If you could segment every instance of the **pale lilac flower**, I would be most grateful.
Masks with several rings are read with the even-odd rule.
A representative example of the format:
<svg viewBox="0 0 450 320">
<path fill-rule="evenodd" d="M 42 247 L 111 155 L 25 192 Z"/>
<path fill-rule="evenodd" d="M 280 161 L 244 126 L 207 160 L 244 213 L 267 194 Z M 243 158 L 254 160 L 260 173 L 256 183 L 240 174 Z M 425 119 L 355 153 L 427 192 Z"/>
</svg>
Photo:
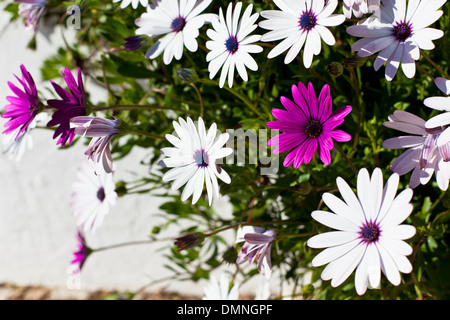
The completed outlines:
<svg viewBox="0 0 450 320">
<path fill-rule="evenodd" d="M 346 18 L 349 19 L 351 18 L 352 14 L 357 18 L 361 18 L 363 14 L 371 13 L 375 13 L 380 7 L 380 0 L 343 0 L 343 11 Z"/>
<path fill-rule="evenodd" d="M 323 163 L 327 165 L 331 162 L 330 150 L 334 148 L 333 140 L 341 142 L 349 141 L 352 136 L 341 130 L 334 130 L 337 126 L 343 123 L 345 116 L 349 114 L 352 109 L 352 106 L 346 106 L 332 112 L 332 101 L 329 86 L 325 85 L 322 89 L 318 99 L 316 95 L 312 84 L 310 82 L 307 89 L 303 83 L 299 82 L 298 86 L 292 85 L 292 93 L 294 102 L 283 96 L 280 99 L 286 110 L 276 109 L 272 109 L 272 113 L 278 120 L 268 122 L 267 127 L 285 132 L 267 141 L 269 146 L 277 146 L 273 151 L 276 154 L 289 150 L 291 150 L 285 159 L 283 165 L 287 167 L 293 164 L 294 168 L 297 168 L 304 163 L 309 163 L 317 150 Z"/>
<path fill-rule="evenodd" d="M 245 242 L 237 256 L 236 264 L 241 264 L 247 261 L 251 264 L 256 261 L 259 272 L 267 278 L 265 279 L 269 279 L 271 275 L 271 248 L 272 244 L 275 240 L 275 232 L 271 229 L 266 230 L 262 228 L 250 226 L 244 226 L 238 230 L 238 233 L 236 243 Z"/>
<path fill-rule="evenodd" d="M 377 70 L 386 63 L 385 77 L 389 82 L 394 78 L 400 65 L 406 78 L 413 78 L 416 70 L 415 63 L 420 57 L 420 49 L 425 50 L 432 50 L 435 46 L 432 41 L 440 38 L 444 35 L 443 31 L 427 27 L 439 19 L 443 13 L 439 8 L 447 1 L 445 0 L 410 0 L 407 5 L 405 0 L 384 0 L 379 12 L 366 19 L 362 20 L 355 25 L 347 28 L 347 32 L 352 35 L 363 38 L 353 43 L 352 50 L 357 51 L 359 57 L 367 57 L 380 52 L 374 62 L 374 69 Z"/>
<path fill-rule="evenodd" d="M 16 3 L 20 3 L 19 8 L 18 14 L 24 17 L 25 21 L 25 26 L 33 28 L 33 31 L 37 29 L 41 17 L 45 14 L 47 10 L 46 5 L 48 0 L 15 0 Z"/>
<path fill-rule="evenodd" d="M 147 6 L 147 12 L 142 14 L 140 18 L 136 19 L 135 24 L 139 27 L 136 31 L 136 35 L 147 35 L 151 37 L 156 37 L 161 36 L 146 53 L 146 58 L 154 59 L 164 52 L 163 58 L 164 64 L 170 64 L 173 58 L 180 60 L 183 55 L 184 46 L 191 52 L 196 52 L 198 48 L 197 38 L 199 35 L 199 29 L 215 15 L 207 14 L 201 14 L 213 0 L 162 0 L 157 2 L 154 6 Z"/>
<path fill-rule="evenodd" d="M 113 0 L 113 3 L 121 2 L 120 7 L 122 9 L 123 9 L 127 7 L 131 4 L 132 4 L 133 9 L 137 9 L 139 2 L 143 7 L 147 7 L 149 3 L 149 1 L 147 0 Z"/>
<path fill-rule="evenodd" d="M 74 259 L 70 263 L 76 267 L 75 271 L 80 272 L 88 256 L 92 253 L 92 249 L 88 247 L 87 243 L 86 242 L 84 233 L 82 231 L 78 230 L 76 237 L 78 247 L 76 251 L 73 253 L 74 257 Z"/>
<path fill-rule="evenodd" d="M 192 204 L 196 203 L 201 195 L 205 184 L 210 206 L 214 198 L 219 198 L 219 187 L 217 178 L 228 184 L 231 182 L 231 178 L 215 161 L 231 154 L 233 149 L 223 147 L 229 138 L 229 133 L 224 133 L 216 137 L 217 131 L 217 127 L 214 122 L 207 132 L 202 117 L 198 117 L 198 126 L 196 127 L 191 118 L 187 117 L 187 121 L 179 117 L 179 123 L 175 121 L 173 123 L 175 129 L 176 135 L 166 134 L 166 139 L 175 147 L 169 147 L 161 149 L 161 153 L 167 157 L 160 161 L 161 165 L 172 168 L 163 175 L 163 181 L 173 181 L 171 188 L 172 191 L 177 189 L 186 184 L 181 195 L 181 200 L 185 201 L 192 195 Z"/>
<path fill-rule="evenodd" d="M 118 119 L 112 120 L 89 116 L 80 116 L 71 118 L 70 122 L 75 134 L 84 137 L 88 137 L 92 138 L 85 155 L 96 164 L 102 164 L 103 168 L 106 173 L 111 173 L 113 170 L 113 160 L 111 154 L 110 143 L 113 138 L 120 134 L 124 134 L 127 130 L 127 125 Z"/>
<path fill-rule="evenodd" d="M 48 114 L 44 112 L 40 112 L 27 127 L 25 131 L 21 132 L 21 127 L 17 128 L 11 135 L 6 135 L 3 141 L 3 145 L 5 146 L 3 153 L 7 154 L 9 158 L 17 161 L 21 160 L 26 150 L 31 150 L 33 147 L 33 141 L 31 133 L 32 130 L 35 129 L 38 124 L 48 122 Z"/>
<path fill-rule="evenodd" d="M 438 115 L 428 120 L 424 126 L 428 129 L 433 129 L 431 128 L 441 127 L 443 131 L 440 136 L 437 140 L 437 144 L 441 147 L 450 143 L 450 97 L 447 95 L 450 95 L 450 80 L 441 77 L 435 78 L 435 83 L 442 92 L 448 96 L 444 97 L 429 97 L 424 100 L 424 104 L 428 107 L 438 110 L 447 112 Z"/>
<path fill-rule="evenodd" d="M 113 174 L 102 172 L 96 172 L 89 162 L 83 162 L 77 173 L 77 180 L 72 184 L 73 189 L 71 206 L 73 214 L 77 220 L 77 227 L 84 232 L 90 232 L 95 233 L 98 228 L 103 224 L 104 219 L 109 213 L 111 206 L 115 205 L 118 197 L 115 191 L 115 184 L 113 178 Z"/>
<path fill-rule="evenodd" d="M 68 90 L 63 89 L 62 87 L 52 81 L 52 84 L 56 92 L 62 99 L 51 99 L 47 101 L 49 107 L 57 109 L 52 115 L 52 119 L 47 124 L 48 127 L 58 126 L 55 131 L 53 138 L 60 136 L 56 144 L 64 148 L 66 144 L 72 145 L 71 144 L 75 136 L 74 130 L 70 125 L 70 119 L 73 117 L 86 115 L 86 95 L 81 74 L 81 69 L 78 70 L 77 83 L 69 68 L 65 68 L 62 75 L 68 87 Z"/>
<path fill-rule="evenodd" d="M 206 61 L 209 62 L 208 68 L 209 74 L 209 78 L 213 79 L 220 69 L 222 69 L 219 82 L 221 89 L 228 77 L 228 86 L 232 87 L 234 79 L 235 68 L 239 75 L 244 81 L 248 81 L 248 76 L 246 68 L 256 72 L 258 65 L 250 54 L 262 52 L 262 47 L 254 43 L 260 40 L 260 35 L 250 35 L 257 27 L 256 21 L 259 15 L 258 13 L 252 14 L 253 4 L 248 5 L 241 18 L 242 2 L 237 2 L 233 8 L 233 2 L 229 2 L 225 17 L 221 7 L 219 10 L 219 18 L 213 19 L 212 24 L 213 29 L 207 29 L 207 35 L 212 40 L 206 41 L 206 46 L 210 51 L 206 57 Z"/>
<path fill-rule="evenodd" d="M 4 107 L 5 111 L 1 116 L 3 118 L 10 118 L 4 125 L 5 129 L 2 133 L 8 134 L 14 131 L 16 139 L 22 134 L 33 121 L 37 115 L 43 108 L 43 106 L 38 96 L 36 85 L 31 75 L 27 70 L 25 66 L 21 64 L 20 68 L 22 74 L 21 78 L 15 76 L 24 89 L 22 90 L 17 87 L 11 82 L 8 81 L 8 86 L 16 96 L 7 96 L 6 98 L 9 103 L 11 103 Z"/>
<path fill-rule="evenodd" d="M 444 129 L 440 127 L 427 129 L 424 120 L 406 111 L 396 110 L 393 114 L 388 117 L 389 121 L 384 123 L 385 126 L 393 129 L 412 134 L 407 136 L 401 136 L 385 140 L 382 145 L 386 148 L 393 149 L 409 148 L 391 163 L 390 169 L 400 175 L 403 175 L 413 170 L 410 179 L 409 184 L 411 188 L 415 188 L 420 184 L 424 185 L 428 183 L 435 172 L 437 183 L 440 189 L 447 190 L 449 184 L 450 174 L 450 143 L 440 146 L 436 144 Z"/>
<path fill-rule="evenodd" d="M 216 277 L 213 275 L 210 276 L 210 283 L 204 287 L 204 293 L 203 300 L 238 300 L 239 296 L 239 284 L 235 283 L 230 290 L 230 281 L 228 277 L 223 273 L 222 273 L 219 281 L 217 281 Z"/>
<path fill-rule="evenodd" d="M 336 26 L 342 24 L 345 20 L 345 16 L 341 14 L 333 14 L 338 4 L 337 0 L 319 0 L 300 0 L 296 1 L 288 0 L 274 0 L 274 2 L 280 10 L 269 10 L 261 12 L 261 16 L 268 19 L 259 23 L 260 27 L 265 29 L 272 30 L 261 36 L 261 41 L 268 42 L 284 39 L 271 50 L 268 55 L 269 59 L 273 58 L 288 50 L 284 60 L 284 64 L 288 64 L 294 60 L 304 45 L 303 58 L 303 63 L 306 68 L 310 67 L 312 63 L 314 55 L 320 54 L 322 39 L 328 46 L 333 46 L 336 42 L 334 37 L 327 27 Z"/>
<path fill-rule="evenodd" d="M 412 265 L 406 257 L 412 253 L 412 247 L 402 240 L 411 238 L 415 233 L 416 229 L 412 225 L 401 224 L 411 214 L 413 207 L 410 202 L 413 194 L 412 188 L 406 189 L 396 196 L 399 182 L 399 174 L 393 173 L 383 189 L 383 172 L 377 167 L 370 178 L 368 170 L 364 168 L 359 171 L 357 179 L 357 196 L 343 179 L 338 177 L 336 181 L 343 200 L 330 193 L 324 193 L 322 199 L 331 211 L 323 211 L 319 210 L 312 212 L 312 218 L 330 228 L 337 230 L 315 235 L 307 241 L 307 245 L 312 248 L 326 248 L 312 260 L 312 266 L 317 267 L 327 264 L 321 275 L 322 280 L 331 280 L 331 286 L 336 287 L 343 283 L 356 268 L 355 277 L 355 287 L 358 294 L 363 295 L 368 288 L 379 288 L 382 272 L 393 285 L 399 285 L 401 281 L 400 273 L 411 273 Z"/>
</svg>

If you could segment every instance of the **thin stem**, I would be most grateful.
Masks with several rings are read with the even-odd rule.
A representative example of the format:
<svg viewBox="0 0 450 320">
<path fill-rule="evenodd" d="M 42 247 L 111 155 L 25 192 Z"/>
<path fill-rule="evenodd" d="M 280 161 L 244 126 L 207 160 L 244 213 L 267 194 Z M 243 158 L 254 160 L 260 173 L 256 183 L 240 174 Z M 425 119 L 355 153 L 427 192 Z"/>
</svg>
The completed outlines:
<svg viewBox="0 0 450 320">
<path fill-rule="evenodd" d="M 133 110 L 140 110 L 144 109 L 153 110 L 169 110 L 186 113 L 192 113 L 192 111 L 174 108 L 166 107 L 162 107 L 151 105 L 117 105 L 115 106 L 91 106 L 92 110 L 95 111 L 106 111 L 110 110 L 112 111 Z"/>
<path fill-rule="evenodd" d="M 358 173 L 356 169 L 350 160 L 340 147 L 336 144 L 334 146 L 339 153 L 343 156 L 345 160 L 351 168 L 353 172 L 357 175 Z"/>
<path fill-rule="evenodd" d="M 294 221 L 259 221 L 261 222 L 241 223 L 231 225 L 221 228 L 205 234 L 205 238 L 219 233 L 230 229 L 235 229 L 243 226 L 252 225 L 252 226 L 257 225 L 262 225 L 281 224 L 292 224 L 297 223 Z"/>
<path fill-rule="evenodd" d="M 353 85 L 355 93 L 357 103 L 358 117 L 357 128 L 355 134 L 353 146 L 353 150 L 355 150 L 356 149 L 359 137 L 361 124 L 362 117 L 361 108 L 360 97 L 357 78 L 355 71 L 353 69 L 350 69 L 350 78 L 353 82 Z"/>
<path fill-rule="evenodd" d="M 203 119 L 204 107 L 202 97 L 200 92 L 196 85 L 192 82 L 189 84 L 193 87 L 197 94 L 199 99 L 200 107 L 200 117 L 202 117 Z"/>
<path fill-rule="evenodd" d="M 112 245 L 102 247 L 94 249 L 90 249 L 94 252 L 103 251 L 116 248 L 134 245 L 147 244 L 155 242 L 155 240 L 136 240 L 138 241 L 133 241 L 120 243 Z"/>
<path fill-rule="evenodd" d="M 421 50 L 420 51 L 421 55 L 438 71 L 441 75 L 447 79 L 449 79 L 450 78 L 447 73 L 446 73 L 430 58 Z"/>
<path fill-rule="evenodd" d="M 167 139 L 165 137 L 157 135 L 143 131 L 136 129 L 130 129 L 130 133 L 134 133 L 140 135 L 148 137 L 155 139 L 157 139 L 167 141 Z"/>
<path fill-rule="evenodd" d="M 223 88 L 234 95 L 242 101 L 255 113 L 263 120 L 265 120 L 264 116 L 258 111 L 255 107 L 247 98 L 231 88 L 226 86 L 223 87 Z M 218 87 L 219 83 L 217 81 L 205 79 L 199 79 L 196 81 L 201 82 L 206 84 L 217 85 Z"/>
</svg>

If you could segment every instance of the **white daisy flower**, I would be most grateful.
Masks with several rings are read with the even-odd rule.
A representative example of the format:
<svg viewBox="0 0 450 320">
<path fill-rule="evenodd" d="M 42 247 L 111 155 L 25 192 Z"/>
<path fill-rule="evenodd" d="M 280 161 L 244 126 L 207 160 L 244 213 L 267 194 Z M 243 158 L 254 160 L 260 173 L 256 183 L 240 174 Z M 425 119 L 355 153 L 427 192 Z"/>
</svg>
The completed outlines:
<svg viewBox="0 0 450 320">
<path fill-rule="evenodd" d="M 420 49 L 427 50 L 432 50 L 435 46 L 432 41 L 440 38 L 444 35 L 443 31 L 427 27 L 439 19 L 443 13 L 439 8 L 447 1 L 445 0 L 410 0 L 407 5 L 405 0 L 384 0 L 379 12 L 366 19 L 362 20 L 355 25 L 347 28 L 347 32 L 351 35 L 363 38 L 353 43 L 352 50 L 357 51 L 359 57 L 367 57 L 381 51 L 374 62 L 374 66 L 375 70 L 379 70 L 382 65 L 386 64 L 385 76 L 388 81 L 392 81 L 401 63 L 401 65 L 404 75 L 408 78 L 413 78 L 416 70 L 414 61 L 420 59 Z"/>
<path fill-rule="evenodd" d="M 364 14 L 371 13 L 375 13 L 378 9 L 379 11 L 380 4 L 380 0 L 343 0 L 343 11 L 346 18 L 349 19 L 351 18 L 352 14 L 357 18 L 359 18 Z"/>
<path fill-rule="evenodd" d="M 363 295 L 368 287 L 373 288 L 379 288 L 381 277 L 381 270 L 393 285 L 399 285 L 401 281 L 400 272 L 409 274 L 412 270 L 412 265 L 406 256 L 412 254 L 412 247 L 402 240 L 412 237 L 415 233 L 415 228 L 409 225 L 401 224 L 412 212 L 413 206 L 409 203 L 413 194 L 412 189 L 406 189 L 396 197 L 399 180 L 399 175 L 395 173 L 389 178 L 383 190 L 383 173 L 378 167 L 374 170 L 371 178 L 365 167 L 359 171 L 357 179 L 357 197 L 343 178 L 337 177 L 337 186 L 342 196 L 344 201 L 330 193 L 323 194 L 322 198 L 324 202 L 332 212 L 319 210 L 312 213 L 313 218 L 326 226 L 338 230 L 315 235 L 306 242 L 310 248 L 326 248 L 313 259 L 312 265 L 316 267 L 328 264 L 324 269 L 321 275 L 322 280 L 331 280 L 331 286 L 336 287 L 343 283 L 356 268 L 355 277 L 355 287 L 358 294 Z"/>
<path fill-rule="evenodd" d="M 242 7 L 242 2 L 237 2 L 233 10 L 233 3 L 229 2 L 225 18 L 221 7 L 219 11 L 219 18 L 212 21 L 212 25 L 213 29 L 207 29 L 207 35 L 211 40 L 206 42 L 206 47 L 211 51 L 207 54 L 206 61 L 210 63 L 208 67 L 209 73 L 209 78 L 213 79 L 221 67 L 222 69 L 219 84 L 222 89 L 228 74 L 228 86 L 232 88 L 235 68 L 244 81 L 248 81 L 248 76 L 246 68 L 256 72 L 258 65 L 249 53 L 258 53 L 263 51 L 262 47 L 253 43 L 260 41 L 260 35 L 249 35 L 258 27 L 255 23 L 259 15 L 258 13 L 251 15 L 253 6 L 251 3 L 245 10 L 240 20 L 239 19 Z"/>
<path fill-rule="evenodd" d="M 207 14 L 200 14 L 208 7 L 212 0 L 160 0 L 153 6 L 147 6 L 147 12 L 142 14 L 140 18 L 136 19 L 135 24 L 139 27 L 136 31 L 136 35 L 147 35 L 151 37 L 156 37 L 161 36 L 146 53 L 146 58 L 154 59 L 164 52 L 163 58 L 164 64 L 170 64 L 173 58 L 180 60 L 183 54 L 184 47 L 193 52 L 197 51 L 198 47 L 197 38 L 199 34 L 199 29 L 207 22 L 213 19 L 217 15 Z"/>
<path fill-rule="evenodd" d="M 389 121 L 384 123 L 384 126 L 414 135 L 396 137 L 385 140 L 382 145 L 386 148 L 393 149 L 409 148 L 393 162 L 390 167 L 392 171 L 402 175 L 413 170 L 409 183 L 411 188 L 415 188 L 420 184 L 426 185 L 434 173 L 436 174 L 436 180 L 440 189 L 447 190 L 449 184 L 450 174 L 450 143 L 440 147 L 437 145 L 437 141 L 444 130 L 439 127 L 427 129 L 424 120 L 406 111 L 396 110 L 393 114 L 388 117 Z"/>
<path fill-rule="evenodd" d="M 304 67 L 309 68 L 313 60 L 313 56 L 321 53 L 321 39 L 329 46 L 335 45 L 335 39 L 333 35 L 327 27 L 336 26 L 342 24 L 345 20 L 345 16 L 341 14 L 333 14 L 338 4 L 338 0 L 328 0 L 325 5 L 325 0 L 274 0 L 274 3 L 282 10 L 269 10 L 261 12 L 261 16 L 268 19 L 259 23 L 260 28 L 271 30 L 261 37 L 261 41 L 268 42 L 284 39 L 269 52 L 268 57 L 270 59 L 275 57 L 288 50 L 284 60 L 284 64 L 288 64 L 294 60 L 304 45 L 303 58 Z"/>
<path fill-rule="evenodd" d="M 73 213 L 77 220 L 77 227 L 87 232 L 89 231 L 93 233 L 102 225 L 105 217 L 109 212 L 111 206 L 115 205 L 116 201 L 118 197 L 115 191 L 115 184 L 113 180 L 113 175 L 102 171 L 96 172 L 92 166 L 87 162 L 83 162 L 77 173 L 78 180 L 73 183 L 72 206 Z"/>
<path fill-rule="evenodd" d="M 425 125 L 426 128 L 431 128 L 440 127 L 444 130 L 440 136 L 437 141 L 438 146 L 442 146 L 450 144 L 450 96 L 450 80 L 443 78 L 439 77 L 435 79 L 435 83 L 442 92 L 448 96 L 444 97 L 432 97 L 424 99 L 424 104 L 428 107 L 438 110 L 447 112 L 438 115 L 428 120 Z"/>
<path fill-rule="evenodd" d="M 148 5 L 148 0 L 113 0 L 113 3 L 122 2 L 120 6 L 120 8 L 124 9 L 125 8 L 132 4 L 133 9 L 137 9 L 139 2 L 143 7 L 147 7 Z"/>
<path fill-rule="evenodd" d="M 230 280 L 226 275 L 222 273 L 219 281 L 212 275 L 210 278 L 210 283 L 204 287 L 204 293 L 203 300 L 238 300 L 239 296 L 239 284 L 234 284 L 230 290 Z"/>
<path fill-rule="evenodd" d="M 179 124 L 175 120 L 173 124 L 177 135 L 167 134 L 166 139 L 175 146 L 161 149 L 161 153 L 168 157 L 160 161 L 161 165 L 172 168 L 163 175 L 163 181 L 174 181 L 171 187 L 172 191 L 176 190 L 186 184 L 181 195 L 181 200 L 185 201 L 193 194 L 192 204 L 196 204 L 202 193 L 204 184 L 206 184 L 206 189 L 210 206 L 214 198 L 220 198 L 217 178 L 228 184 L 231 182 L 229 175 L 221 168 L 216 164 L 216 160 L 230 155 L 234 150 L 223 146 L 229 139 L 229 133 L 224 133 L 216 137 L 217 127 L 214 122 L 207 132 L 202 117 L 199 117 L 197 128 L 192 120 L 188 116 L 187 121 L 179 117 Z"/>
</svg>

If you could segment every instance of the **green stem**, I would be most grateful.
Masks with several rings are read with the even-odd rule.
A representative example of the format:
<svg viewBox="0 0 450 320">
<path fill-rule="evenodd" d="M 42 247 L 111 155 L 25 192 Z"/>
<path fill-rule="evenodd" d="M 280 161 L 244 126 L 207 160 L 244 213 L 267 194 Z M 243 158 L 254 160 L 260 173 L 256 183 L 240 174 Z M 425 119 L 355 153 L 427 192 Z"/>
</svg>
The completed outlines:
<svg viewBox="0 0 450 320">
<path fill-rule="evenodd" d="M 154 240 L 136 240 L 138 241 L 133 241 L 120 243 L 103 247 L 98 248 L 94 249 L 90 249 L 92 250 L 92 252 L 104 251 L 110 249 L 118 248 L 121 247 L 134 245 L 147 244 L 155 242 Z"/>
<path fill-rule="evenodd" d="M 334 146 L 339 153 L 343 156 L 345 160 L 351 168 L 353 172 L 354 172 L 357 176 L 358 172 L 350 160 L 340 147 L 336 144 Z"/>
<path fill-rule="evenodd" d="M 450 78 L 447 73 L 442 70 L 434 61 L 430 58 L 421 50 L 420 51 L 421 55 L 438 71 L 441 75 L 447 79 L 449 79 Z"/>
<path fill-rule="evenodd" d="M 265 120 L 264 116 L 260 113 L 250 101 L 244 96 L 238 92 L 229 87 L 225 86 L 223 88 L 229 92 L 231 93 L 242 101 L 255 113 L 263 120 Z M 198 79 L 197 81 L 202 83 L 214 85 L 219 86 L 219 84 L 217 81 L 205 79 Z"/>
<path fill-rule="evenodd" d="M 133 110 L 140 110 L 144 109 L 153 110 L 169 110 L 186 113 L 192 113 L 191 111 L 174 108 L 166 107 L 162 107 L 151 105 L 117 105 L 115 106 L 91 106 L 93 112 L 94 111 L 107 111 L 111 110 L 112 111 Z"/>
<path fill-rule="evenodd" d="M 297 222 L 291 221 L 261 221 L 259 222 L 254 222 L 240 223 L 220 228 L 209 233 L 205 233 L 205 237 L 208 237 L 219 233 L 227 230 L 239 228 L 243 226 L 247 226 L 249 225 L 253 226 L 264 225 L 285 224 L 293 224 Z"/>
<path fill-rule="evenodd" d="M 167 139 L 165 137 L 157 135 L 143 131 L 136 129 L 130 129 L 129 133 L 133 133 L 144 136 L 149 137 L 155 139 L 167 141 Z"/>
<path fill-rule="evenodd" d="M 196 85 L 192 82 L 189 84 L 193 87 L 197 94 L 199 99 L 200 107 L 200 117 L 202 117 L 203 119 L 204 107 L 202 97 L 200 92 Z"/>
</svg>

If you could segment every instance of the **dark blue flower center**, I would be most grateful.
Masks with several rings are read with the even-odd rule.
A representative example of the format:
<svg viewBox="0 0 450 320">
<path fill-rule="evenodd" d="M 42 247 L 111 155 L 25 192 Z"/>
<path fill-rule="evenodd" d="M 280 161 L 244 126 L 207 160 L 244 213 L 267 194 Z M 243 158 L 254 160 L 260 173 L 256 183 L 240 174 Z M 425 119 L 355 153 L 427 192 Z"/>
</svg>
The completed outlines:
<svg viewBox="0 0 450 320">
<path fill-rule="evenodd" d="M 373 223 L 368 223 L 362 227 L 360 233 L 362 239 L 367 243 L 371 243 L 375 242 L 379 239 L 380 233 L 380 231 L 379 226 Z"/>
<path fill-rule="evenodd" d="M 314 28 L 317 22 L 317 21 L 316 17 L 312 11 L 304 11 L 300 17 L 299 22 L 299 26 L 304 30 L 308 31 Z"/>
<path fill-rule="evenodd" d="M 209 161 L 207 153 L 203 150 L 199 150 L 194 153 L 194 159 L 198 167 L 204 168 L 208 167 L 209 163 Z"/>
<path fill-rule="evenodd" d="M 228 51 L 233 54 L 237 51 L 239 47 L 239 43 L 236 37 L 237 36 L 231 36 L 226 40 L 225 44 L 227 51 Z"/>
<path fill-rule="evenodd" d="M 305 130 L 304 131 L 308 138 L 317 138 L 323 131 L 323 126 L 321 122 L 317 120 L 313 119 L 311 119 L 306 123 L 305 128 Z"/>
<path fill-rule="evenodd" d="M 409 24 L 405 22 L 400 22 L 395 25 L 394 26 L 393 33 L 397 40 L 404 42 L 407 39 L 412 35 L 412 26 Z"/>
<path fill-rule="evenodd" d="M 97 192 L 97 198 L 101 201 L 99 202 L 103 202 L 105 198 L 106 194 L 105 196 L 105 191 L 103 187 L 100 187 Z"/>
<path fill-rule="evenodd" d="M 172 21 L 171 28 L 173 32 L 179 32 L 183 30 L 186 24 L 186 19 L 180 16 L 179 16 Z"/>
</svg>

